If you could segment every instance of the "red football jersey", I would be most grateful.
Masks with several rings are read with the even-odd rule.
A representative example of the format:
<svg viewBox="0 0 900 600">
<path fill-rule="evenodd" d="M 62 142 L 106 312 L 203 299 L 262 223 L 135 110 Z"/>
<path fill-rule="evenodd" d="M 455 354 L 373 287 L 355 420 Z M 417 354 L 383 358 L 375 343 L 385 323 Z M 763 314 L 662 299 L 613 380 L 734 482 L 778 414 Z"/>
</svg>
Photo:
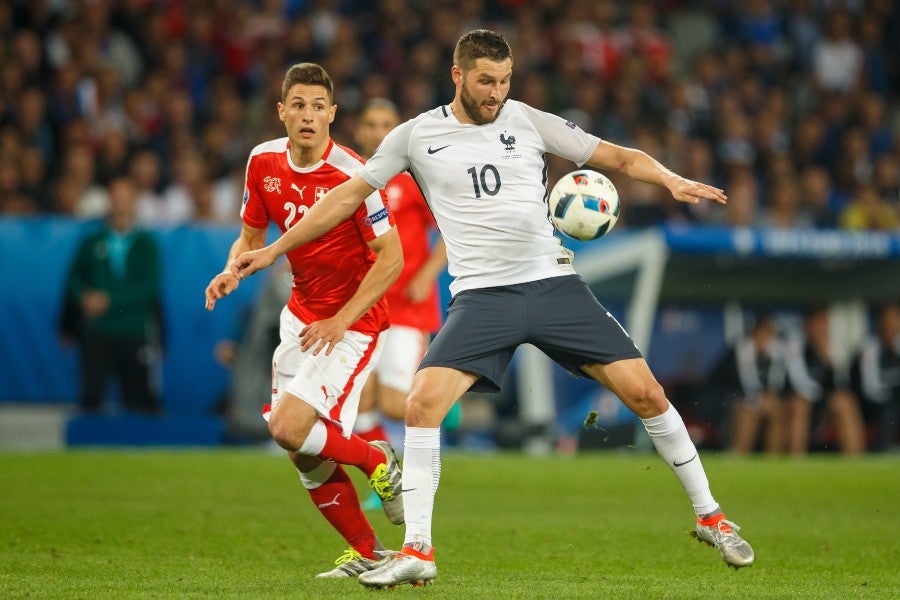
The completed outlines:
<svg viewBox="0 0 900 600">
<path fill-rule="evenodd" d="M 391 325 L 403 325 L 434 333 L 439 329 L 442 320 L 438 287 L 435 282 L 428 297 L 421 303 L 412 303 L 405 293 L 407 285 L 415 273 L 419 271 L 431 253 L 431 233 L 437 228 L 431 212 L 415 181 L 409 173 L 404 172 L 390 180 L 385 189 L 388 205 L 396 224 L 403 248 L 404 266 L 401 274 L 386 294 L 389 304 Z"/>
<path fill-rule="evenodd" d="M 389 231 L 394 222 L 381 193 L 375 192 L 369 196 L 353 215 L 319 238 L 287 253 L 293 275 L 293 289 L 288 304 L 289 310 L 305 323 L 331 317 L 353 296 L 377 255 L 366 244 Z M 363 162 L 353 151 L 330 141 L 321 161 L 311 167 L 299 168 L 290 163 L 289 139 L 285 137 L 260 144 L 252 150 L 247 164 L 241 217 L 244 223 L 255 228 L 266 228 L 273 220 L 283 233 L 302 218 L 309 208 L 328 191 L 347 180 L 361 168 Z M 389 327 L 387 300 L 382 298 L 363 316 L 348 328 L 371 336 Z"/>
</svg>

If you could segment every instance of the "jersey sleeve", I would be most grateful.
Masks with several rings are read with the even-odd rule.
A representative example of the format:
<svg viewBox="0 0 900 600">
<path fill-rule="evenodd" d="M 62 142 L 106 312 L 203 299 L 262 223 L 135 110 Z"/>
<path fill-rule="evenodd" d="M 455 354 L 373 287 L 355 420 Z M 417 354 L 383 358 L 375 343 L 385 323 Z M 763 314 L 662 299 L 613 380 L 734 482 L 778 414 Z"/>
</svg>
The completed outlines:
<svg viewBox="0 0 900 600">
<path fill-rule="evenodd" d="M 256 173 L 256 162 L 253 155 L 248 160 L 245 175 L 245 182 L 240 213 L 241 218 L 243 222 L 252 227 L 262 229 L 268 227 L 270 218 L 256 184 L 258 180 Z"/>
<path fill-rule="evenodd" d="M 535 109 L 525 104 L 521 104 L 523 113 L 535 129 L 545 145 L 546 151 L 574 162 L 580 167 L 590 158 L 600 141 L 598 137 L 584 131 L 573 122 L 564 119 L 556 115 Z"/>
<path fill-rule="evenodd" d="M 374 192 L 367 197 L 354 214 L 353 219 L 364 240 L 368 242 L 388 232 L 394 224 L 394 220 L 388 208 L 384 192 L 379 190 Z"/>
<path fill-rule="evenodd" d="M 378 189 L 384 189 L 389 181 L 399 173 L 408 170 L 410 164 L 409 157 L 409 147 L 411 132 L 416 121 L 412 120 L 404 123 L 395 128 L 385 137 L 373 156 L 367 161 L 358 174 L 370 185 Z"/>
</svg>

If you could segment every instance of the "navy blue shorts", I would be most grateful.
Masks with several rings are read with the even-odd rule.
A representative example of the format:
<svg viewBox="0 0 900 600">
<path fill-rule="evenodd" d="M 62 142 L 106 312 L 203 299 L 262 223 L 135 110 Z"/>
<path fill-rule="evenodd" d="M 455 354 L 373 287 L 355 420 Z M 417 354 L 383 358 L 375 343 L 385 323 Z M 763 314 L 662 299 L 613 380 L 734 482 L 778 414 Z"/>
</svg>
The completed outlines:
<svg viewBox="0 0 900 600">
<path fill-rule="evenodd" d="M 643 357 L 620 324 L 597 300 L 583 279 L 577 275 L 568 275 L 519 284 L 468 290 L 459 293 L 450 301 L 446 321 L 432 342 L 419 368 L 445 367 L 481 375 L 470 391 L 499 392 L 503 378 L 514 352 L 519 345 L 529 342 L 572 373 L 585 376 L 581 366 L 600 363 L 606 364 L 625 359 Z"/>
</svg>

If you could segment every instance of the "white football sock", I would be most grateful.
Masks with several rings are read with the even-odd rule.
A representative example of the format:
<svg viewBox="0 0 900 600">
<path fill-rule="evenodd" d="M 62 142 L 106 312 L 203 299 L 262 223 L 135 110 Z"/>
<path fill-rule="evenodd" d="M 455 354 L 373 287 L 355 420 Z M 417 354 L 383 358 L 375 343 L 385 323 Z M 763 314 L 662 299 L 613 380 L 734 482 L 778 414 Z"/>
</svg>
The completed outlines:
<svg viewBox="0 0 900 600">
<path fill-rule="evenodd" d="M 698 516 L 715 510 L 718 506 L 711 493 L 706 475 L 696 449 L 677 410 L 670 403 L 668 410 L 661 415 L 645 419 L 641 419 L 657 451 L 673 471 L 687 493 Z"/>
<path fill-rule="evenodd" d="M 439 483 L 441 467 L 440 458 L 440 428 L 423 428 L 406 426 L 402 483 L 405 521 L 406 525 L 404 544 L 419 542 L 432 546 L 431 529 L 435 494 Z"/>
</svg>

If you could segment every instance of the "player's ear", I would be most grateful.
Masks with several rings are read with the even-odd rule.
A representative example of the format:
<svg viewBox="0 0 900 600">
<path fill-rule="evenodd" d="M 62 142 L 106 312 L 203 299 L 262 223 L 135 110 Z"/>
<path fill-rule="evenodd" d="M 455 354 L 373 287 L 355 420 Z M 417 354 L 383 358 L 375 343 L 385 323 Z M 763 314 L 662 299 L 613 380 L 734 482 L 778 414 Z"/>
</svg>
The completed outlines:
<svg viewBox="0 0 900 600">
<path fill-rule="evenodd" d="M 453 65 L 451 69 L 451 77 L 454 85 L 459 85 L 461 81 L 462 77 L 462 72 L 461 68 L 457 65 Z"/>
<path fill-rule="evenodd" d="M 336 104 L 332 104 L 330 111 L 329 124 L 333 123 L 336 113 L 338 107 Z"/>
<path fill-rule="evenodd" d="M 277 106 L 277 110 L 279 118 L 283 123 L 285 120 L 285 108 L 283 103 L 278 101 Z"/>
</svg>

